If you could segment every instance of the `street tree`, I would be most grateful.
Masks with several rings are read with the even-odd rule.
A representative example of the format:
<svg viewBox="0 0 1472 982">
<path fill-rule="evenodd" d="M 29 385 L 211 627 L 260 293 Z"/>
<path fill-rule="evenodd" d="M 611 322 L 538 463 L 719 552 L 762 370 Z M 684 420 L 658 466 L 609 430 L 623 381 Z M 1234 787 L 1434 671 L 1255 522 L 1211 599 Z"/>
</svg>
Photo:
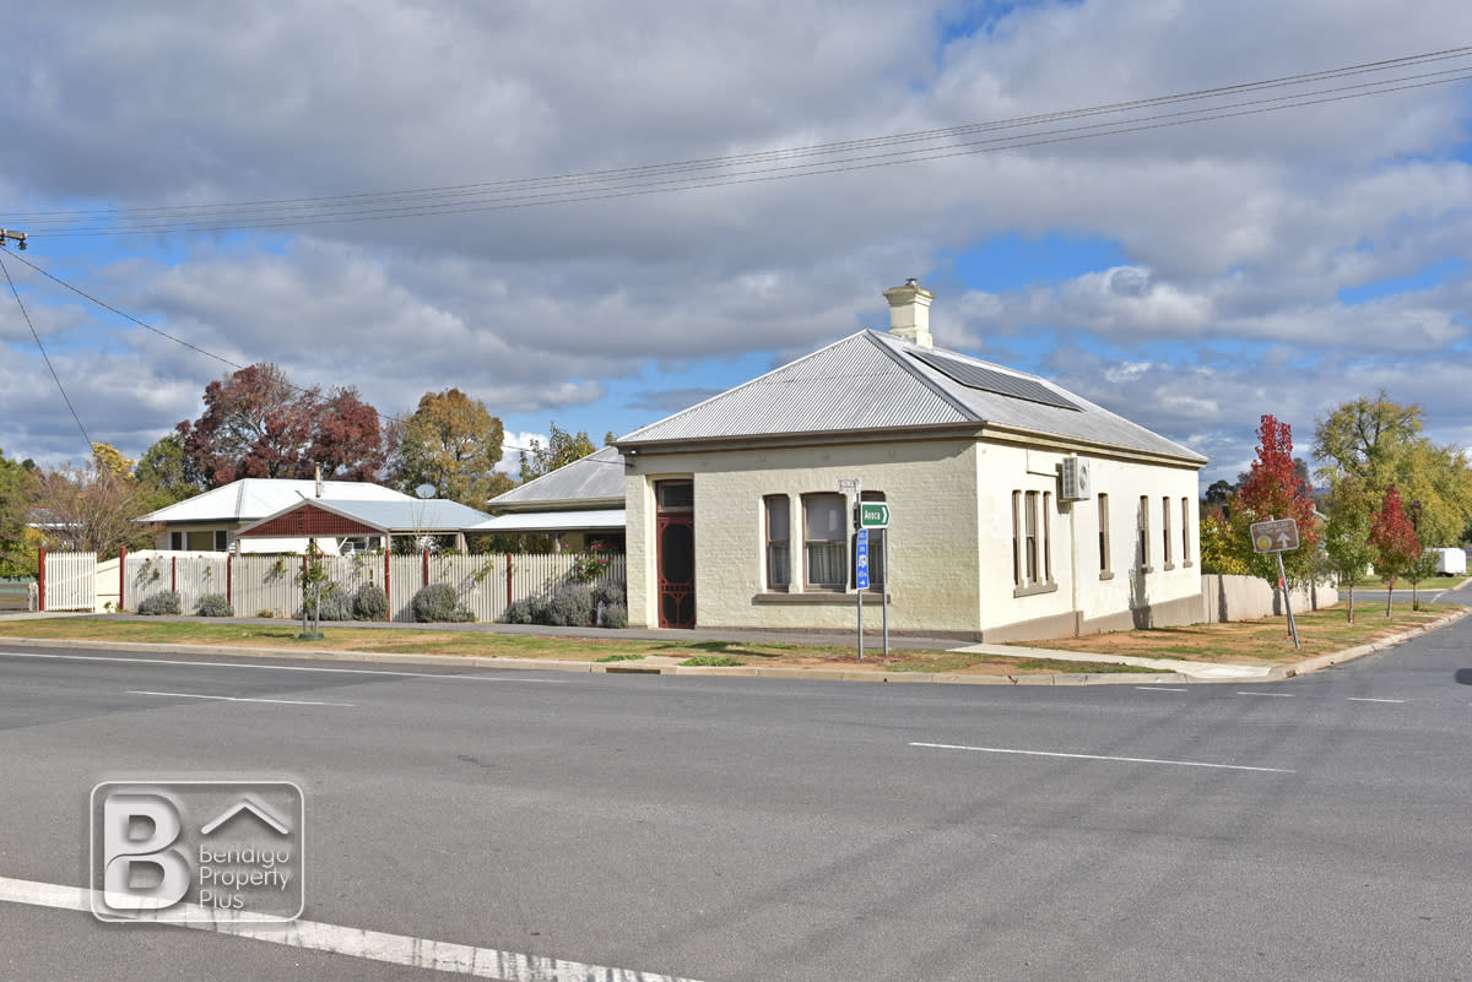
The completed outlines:
<svg viewBox="0 0 1472 982">
<path fill-rule="evenodd" d="M 1333 507 L 1324 531 L 1324 544 L 1330 570 L 1335 574 L 1340 587 L 1348 590 L 1347 621 L 1353 624 L 1355 609 L 1355 586 L 1364 580 L 1368 569 L 1375 559 L 1375 550 L 1370 540 L 1371 523 L 1369 515 L 1355 504 L 1349 504 L 1344 507 Z"/>
<path fill-rule="evenodd" d="M 546 445 L 534 438 L 529 449 L 520 453 L 520 478 L 523 484 L 595 452 L 596 448 L 585 430 L 574 433 L 561 429 L 554 421 L 550 426 L 550 435 Z"/>
<path fill-rule="evenodd" d="M 433 484 L 437 496 L 480 508 L 492 494 L 506 489 L 507 480 L 495 471 L 503 452 L 504 428 L 501 420 L 490 413 L 484 403 L 455 388 L 423 394 L 415 411 L 394 431 L 391 470 L 391 483 L 410 493 L 421 484 Z"/>
<path fill-rule="evenodd" d="M 183 436 L 175 430 L 161 438 L 147 449 L 134 468 L 134 474 L 144 488 L 151 492 L 154 502 L 153 508 L 160 508 L 192 496 L 205 489 L 189 479 Z"/>
<path fill-rule="evenodd" d="M 1387 589 L 1386 616 L 1391 614 L 1395 581 L 1409 571 L 1412 565 L 1421 557 L 1423 549 L 1410 520 L 1405 513 L 1398 489 L 1392 484 L 1387 490 L 1371 525 L 1370 541 L 1374 549 L 1376 573 L 1385 581 Z"/>
<path fill-rule="evenodd" d="M 28 526 L 28 514 L 36 502 L 39 480 L 34 468 L 28 468 L 20 462 L 7 459 L 0 450 L 0 576 L 25 576 L 34 573 L 36 566 L 36 550 L 38 538 Z"/>
<path fill-rule="evenodd" d="M 1255 458 L 1232 500 L 1231 519 L 1234 547 L 1251 573 L 1275 585 L 1278 579 L 1276 558 L 1252 551 L 1248 526 L 1254 522 L 1290 518 L 1295 520 L 1299 528 L 1300 549 L 1283 555 L 1285 572 L 1291 582 L 1306 582 L 1314 576 L 1316 569 L 1316 551 L 1320 536 L 1312 491 L 1294 463 L 1291 426 L 1269 414 L 1261 416 Z"/>
</svg>

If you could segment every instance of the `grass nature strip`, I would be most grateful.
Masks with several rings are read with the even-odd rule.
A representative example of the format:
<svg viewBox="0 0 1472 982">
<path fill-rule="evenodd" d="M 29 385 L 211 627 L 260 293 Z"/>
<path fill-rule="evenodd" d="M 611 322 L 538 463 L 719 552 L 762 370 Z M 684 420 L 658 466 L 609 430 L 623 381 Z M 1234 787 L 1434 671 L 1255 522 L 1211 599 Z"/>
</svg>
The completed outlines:
<svg viewBox="0 0 1472 982">
<path fill-rule="evenodd" d="M 1014 657 L 960 652 L 893 649 L 887 660 L 872 653 L 861 663 L 856 660 L 852 647 L 814 644 L 723 641 L 678 642 L 601 637 L 580 638 L 474 631 L 444 631 L 323 625 L 324 639 L 305 642 L 298 640 L 299 626 L 289 622 L 271 625 L 184 621 L 125 621 L 102 617 L 70 617 L 54 619 L 0 622 L 0 637 L 138 643 L 211 645 L 226 650 L 233 647 L 330 650 L 390 654 L 425 654 L 602 662 L 633 661 L 651 657 L 670 658 L 684 664 L 718 667 L 759 666 L 805 668 L 841 668 L 846 671 L 974 673 L 998 675 L 1131 672 L 1148 671 L 1127 666 L 1021 656 Z"/>
</svg>

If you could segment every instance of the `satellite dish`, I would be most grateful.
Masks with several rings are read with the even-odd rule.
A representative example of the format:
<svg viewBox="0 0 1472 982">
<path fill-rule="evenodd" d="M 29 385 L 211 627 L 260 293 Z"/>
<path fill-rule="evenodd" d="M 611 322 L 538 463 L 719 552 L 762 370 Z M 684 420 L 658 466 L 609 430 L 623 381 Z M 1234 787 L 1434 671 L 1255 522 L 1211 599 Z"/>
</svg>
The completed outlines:
<svg viewBox="0 0 1472 982">
<path fill-rule="evenodd" d="M 414 492 L 417 497 L 421 499 L 431 499 L 435 497 L 436 493 L 436 488 L 433 484 L 427 483 L 423 483 L 416 487 Z"/>
</svg>

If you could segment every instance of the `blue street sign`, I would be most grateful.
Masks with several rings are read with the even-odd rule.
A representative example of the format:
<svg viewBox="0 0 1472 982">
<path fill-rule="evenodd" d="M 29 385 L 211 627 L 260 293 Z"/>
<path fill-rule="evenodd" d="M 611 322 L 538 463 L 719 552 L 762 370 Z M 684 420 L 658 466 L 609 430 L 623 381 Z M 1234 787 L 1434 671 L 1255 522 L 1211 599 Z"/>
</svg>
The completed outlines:
<svg viewBox="0 0 1472 982">
<path fill-rule="evenodd" d="M 860 529 L 856 534 L 856 589 L 865 590 L 870 587 L 869 562 L 869 534 L 868 529 Z"/>
</svg>

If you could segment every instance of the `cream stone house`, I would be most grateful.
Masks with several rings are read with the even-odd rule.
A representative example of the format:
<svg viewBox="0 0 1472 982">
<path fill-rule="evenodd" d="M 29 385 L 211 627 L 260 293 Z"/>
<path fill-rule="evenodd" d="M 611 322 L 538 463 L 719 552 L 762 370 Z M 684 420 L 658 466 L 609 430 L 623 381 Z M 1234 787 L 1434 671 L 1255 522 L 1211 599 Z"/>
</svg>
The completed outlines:
<svg viewBox="0 0 1472 982">
<path fill-rule="evenodd" d="M 929 327 L 930 292 L 913 281 L 885 292 L 891 311 L 890 332 L 861 331 L 620 439 L 631 626 L 850 629 L 855 621 L 853 497 L 840 491 L 840 481 L 858 481 L 864 501 L 886 501 L 892 513 L 890 529 L 871 538 L 871 604 L 887 589 L 891 629 L 990 640 L 1019 640 L 1200 620 L 1202 605 L 1196 541 L 1198 476 L 1206 458 L 1041 378 L 934 347 Z"/>
</svg>

